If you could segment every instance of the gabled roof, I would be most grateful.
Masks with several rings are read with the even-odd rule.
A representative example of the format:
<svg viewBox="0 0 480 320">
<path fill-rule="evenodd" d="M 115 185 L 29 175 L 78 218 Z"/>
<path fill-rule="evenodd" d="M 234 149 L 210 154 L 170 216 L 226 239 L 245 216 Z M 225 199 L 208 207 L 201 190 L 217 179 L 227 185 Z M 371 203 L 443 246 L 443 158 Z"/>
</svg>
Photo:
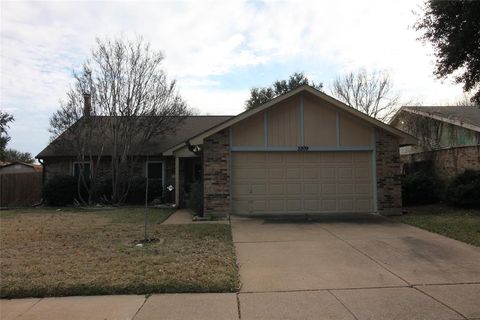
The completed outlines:
<svg viewBox="0 0 480 320">
<path fill-rule="evenodd" d="M 41 172 L 42 168 L 42 166 L 37 164 L 21 162 L 19 161 L 15 161 L 11 162 L 5 161 L 7 162 L 0 162 L 0 168 L 5 168 L 11 166 L 17 165 L 21 165 L 27 167 L 29 167 L 35 169 L 35 171 L 40 172 Z"/>
<path fill-rule="evenodd" d="M 401 112 L 407 112 L 427 117 L 462 127 L 475 131 L 480 132 L 480 108 L 471 106 L 419 106 L 417 107 L 403 106 L 389 122 L 393 123 Z"/>
<path fill-rule="evenodd" d="M 269 101 L 262 105 L 246 111 L 219 124 L 202 132 L 188 140 L 188 143 L 194 145 L 203 144 L 203 139 L 229 127 L 255 114 L 263 111 L 297 94 L 306 92 L 315 96 L 329 103 L 340 110 L 353 115 L 373 125 L 374 126 L 384 130 L 395 136 L 399 137 L 401 141 L 401 145 L 416 144 L 416 138 L 400 130 L 371 117 L 355 109 L 308 85 L 302 85 L 297 88 L 292 90 Z M 163 155 L 171 155 L 176 150 L 186 145 L 186 141 L 179 144 L 165 151 Z"/>
<path fill-rule="evenodd" d="M 159 136 L 150 141 L 142 150 L 142 155 L 161 155 L 162 152 L 173 146 L 185 141 L 191 137 L 231 118 L 233 116 L 188 116 L 178 125 L 176 131 L 171 134 Z M 77 152 L 71 144 L 64 142 L 69 140 L 64 136 L 69 133 L 63 133 L 38 154 L 35 158 L 42 158 L 64 156 L 70 157 L 77 156 Z M 108 117 L 100 116 L 92 116 L 93 121 L 95 121 L 94 127 L 99 128 L 107 124 Z M 101 153 L 104 155 L 109 155 L 109 150 L 105 150 Z M 78 122 L 74 125 L 78 126 Z M 83 118 L 78 121 L 81 122 Z"/>
</svg>

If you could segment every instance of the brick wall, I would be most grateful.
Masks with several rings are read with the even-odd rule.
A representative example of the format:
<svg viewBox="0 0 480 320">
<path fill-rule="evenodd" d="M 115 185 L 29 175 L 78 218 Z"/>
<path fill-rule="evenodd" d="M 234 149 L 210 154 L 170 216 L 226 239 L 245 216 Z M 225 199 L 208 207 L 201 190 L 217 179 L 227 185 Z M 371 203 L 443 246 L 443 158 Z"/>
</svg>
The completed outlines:
<svg viewBox="0 0 480 320">
<path fill-rule="evenodd" d="M 66 158 L 61 157 L 57 158 L 48 158 L 43 160 L 44 164 L 45 175 L 45 179 L 47 180 L 55 176 L 60 175 L 71 175 L 72 173 L 72 166 L 73 158 Z"/>
<path fill-rule="evenodd" d="M 480 145 L 475 146 L 457 147 L 433 151 L 404 155 L 401 156 L 401 160 L 404 164 L 423 161 L 432 161 L 433 166 L 438 177 L 443 180 L 448 180 L 463 172 L 467 169 L 480 170 Z"/>
<path fill-rule="evenodd" d="M 229 136 L 229 131 L 224 130 L 211 136 L 204 140 L 203 150 L 204 188 L 204 214 L 209 215 L 227 215 L 230 211 L 230 184 L 229 163 L 230 159 Z"/>
<path fill-rule="evenodd" d="M 44 159 L 45 169 L 46 167 L 45 176 L 47 180 L 56 175 L 71 175 L 73 162 L 78 161 L 73 157 L 57 157 L 53 158 L 48 158 Z M 175 165 L 173 157 L 165 157 L 158 156 L 154 157 L 149 157 L 149 161 L 164 161 L 165 167 L 165 185 L 175 184 L 175 176 L 174 178 Z M 95 168 L 98 172 L 98 176 L 108 175 L 111 171 L 111 163 L 110 158 L 105 156 L 101 160 L 99 166 Z M 137 161 L 133 170 L 133 176 L 145 176 L 146 162 L 146 157 L 140 157 Z M 96 165 L 96 160 L 94 160 L 94 165 Z"/>
<path fill-rule="evenodd" d="M 401 165 L 399 153 L 399 139 L 381 130 L 376 129 L 376 168 L 377 190 L 377 209 L 380 214 L 385 215 L 392 215 L 401 214 Z"/>
</svg>

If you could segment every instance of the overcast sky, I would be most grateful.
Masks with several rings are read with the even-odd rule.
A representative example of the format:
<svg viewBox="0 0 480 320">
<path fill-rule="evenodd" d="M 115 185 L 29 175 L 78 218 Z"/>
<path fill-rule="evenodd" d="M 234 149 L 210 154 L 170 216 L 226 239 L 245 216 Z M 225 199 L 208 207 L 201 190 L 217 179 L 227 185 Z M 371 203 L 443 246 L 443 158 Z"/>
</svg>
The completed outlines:
<svg viewBox="0 0 480 320">
<path fill-rule="evenodd" d="M 48 119 L 58 106 L 72 80 L 72 70 L 79 67 L 88 56 L 96 36 L 142 36 L 165 55 L 164 67 L 171 79 L 177 79 L 181 93 L 191 106 L 203 114 L 236 114 L 241 112 L 251 86 L 265 86 L 277 79 L 284 79 L 297 70 L 305 72 L 311 80 L 323 82 L 327 92 L 331 82 L 342 73 L 360 68 L 386 70 L 390 72 L 396 89 L 400 92 L 405 101 L 413 99 L 427 105 L 453 101 L 462 95 L 462 89 L 449 80 L 439 81 L 433 75 L 434 58 L 431 49 L 415 39 L 420 35 L 411 27 L 420 11 L 421 1 L 333 1 L 233 2 L 229 1 L 155 2 L 126 1 L 42 2 L 9 2 L 1 0 L 1 90 L 0 107 L 14 114 L 16 120 L 10 131 L 12 138 L 9 147 L 37 154 L 49 142 Z"/>
</svg>

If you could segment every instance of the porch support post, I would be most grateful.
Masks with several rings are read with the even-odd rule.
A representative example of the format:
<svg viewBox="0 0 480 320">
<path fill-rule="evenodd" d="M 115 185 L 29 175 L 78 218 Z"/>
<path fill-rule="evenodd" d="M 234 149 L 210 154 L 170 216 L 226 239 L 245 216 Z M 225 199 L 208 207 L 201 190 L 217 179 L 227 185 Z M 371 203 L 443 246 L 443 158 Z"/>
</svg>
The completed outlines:
<svg viewBox="0 0 480 320">
<path fill-rule="evenodd" d="M 179 207 L 180 203 L 180 183 L 179 170 L 179 157 L 175 157 L 175 201 L 176 207 Z"/>
</svg>

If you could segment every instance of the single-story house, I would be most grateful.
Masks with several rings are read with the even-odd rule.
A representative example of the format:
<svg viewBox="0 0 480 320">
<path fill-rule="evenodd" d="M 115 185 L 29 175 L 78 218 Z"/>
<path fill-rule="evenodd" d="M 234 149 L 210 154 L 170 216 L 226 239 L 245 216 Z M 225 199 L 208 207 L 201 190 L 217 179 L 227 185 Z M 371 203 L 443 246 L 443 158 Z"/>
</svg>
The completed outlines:
<svg viewBox="0 0 480 320">
<path fill-rule="evenodd" d="M 27 173 L 42 172 L 42 166 L 41 166 L 37 164 L 33 164 L 16 161 L 12 162 L 0 162 L 0 175 L 4 174 L 19 173 Z"/>
<path fill-rule="evenodd" d="M 440 179 L 447 180 L 461 173 L 467 169 L 480 170 L 480 108 L 471 106 L 446 106 L 428 107 L 424 106 L 410 107 L 405 106 L 400 109 L 390 121 L 391 125 L 414 136 L 418 139 L 418 145 L 405 146 L 400 148 L 400 154 L 405 172 L 420 170 L 432 167 Z"/>
<path fill-rule="evenodd" d="M 164 137 L 149 148 L 149 157 L 142 172 L 148 177 L 152 173 L 166 185 L 173 184 L 176 204 L 181 205 L 186 184 L 190 181 L 201 181 L 203 185 L 204 215 L 248 214 L 252 215 L 366 212 L 373 212 L 386 215 L 401 213 L 401 189 L 400 180 L 401 170 L 399 147 L 416 143 L 416 139 L 407 133 L 368 116 L 307 85 L 303 85 L 258 107 L 244 112 L 236 116 L 192 116 L 183 121 L 174 135 Z M 60 152 L 50 145 L 37 156 L 43 162 L 47 177 L 53 174 L 74 174 L 77 166 L 73 151 Z"/>
</svg>

